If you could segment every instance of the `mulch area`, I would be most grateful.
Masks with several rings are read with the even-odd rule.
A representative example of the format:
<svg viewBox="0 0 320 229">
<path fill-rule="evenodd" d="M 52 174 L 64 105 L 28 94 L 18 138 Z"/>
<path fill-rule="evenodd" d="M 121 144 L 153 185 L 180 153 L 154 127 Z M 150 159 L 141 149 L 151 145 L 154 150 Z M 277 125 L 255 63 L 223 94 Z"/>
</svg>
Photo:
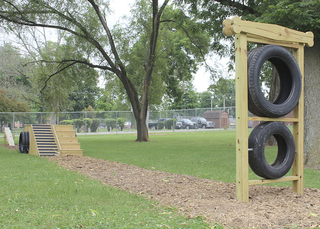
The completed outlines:
<svg viewBox="0 0 320 229">
<path fill-rule="evenodd" d="M 55 156 L 48 159 L 68 169 L 77 171 L 94 179 L 101 181 L 103 184 L 119 188 L 135 194 L 145 196 L 146 198 L 158 200 L 160 204 L 177 208 L 179 213 L 191 218 L 201 215 L 210 223 L 220 222 L 224 227 L 243 228 L 316 228 L 320 227 L 320 190 L 317 189 L 305 188 L 302 196 L 295 194 L 290 187 L 250 186 L 250 198 L 249 203 L 243 203 L 236 199 L 236 185 L 233 183 L 225 183 L 186 175 L 182 175 L 140 168 L 136 166 L 126 164 L 87 157 L 68 156 L 64 157 Z"/>
</svg>

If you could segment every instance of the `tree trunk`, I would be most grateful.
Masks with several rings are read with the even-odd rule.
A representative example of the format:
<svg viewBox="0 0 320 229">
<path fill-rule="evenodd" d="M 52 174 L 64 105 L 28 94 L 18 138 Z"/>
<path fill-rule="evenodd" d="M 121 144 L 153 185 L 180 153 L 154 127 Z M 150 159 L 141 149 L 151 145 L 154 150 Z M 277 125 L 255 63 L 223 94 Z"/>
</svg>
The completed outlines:
<svg viewBox="0 0 320 229">
<path fill-rule="evenodd" d="M 272 74 L 270 87 L 269 96 L 269 101 L 272 102 L 277 98 L 280 88 L 280 79 L 278 73 L 275 68 L 273 64 L 272 66 Z"/>
<path fill-rule="evenodd" d="M 272 102 L 277 98 L 280 88 L 280 79 L 278 73 L 275 68 L 273 64 L 272 66 L 272 73 L 270 86 L 269 97 L 269 101 Z M 265 143 L 269 146 L 276 146 L 277 144 L 277 143 L 276 139 L 272 136 L 267 140 L 267 143 Z"/>
<path fill-rule="evenodd" d="M 320 84 L 320 39 L 314 39 L 315 43 L 314 46 L 310 48 L 306 47 L 305 50 L 305 74 L 304 95 L 304 99 L 305 103 L 304 108 L 304 148 L 305 164 L 309 166 L 314 166 L 320 164 L 320 121 L 319 102 L 320 92 L 319 88 Z"/>
<path fill-rule="evenodd" d="M 148 132 L 148 130 L 146 122 L 146 117 L 142 118 L 144 119 L 136 119 L 137 121 L 137 137 L 136 141 L 139 142 L 145 141 L 149 141 Z"/>
</svg>

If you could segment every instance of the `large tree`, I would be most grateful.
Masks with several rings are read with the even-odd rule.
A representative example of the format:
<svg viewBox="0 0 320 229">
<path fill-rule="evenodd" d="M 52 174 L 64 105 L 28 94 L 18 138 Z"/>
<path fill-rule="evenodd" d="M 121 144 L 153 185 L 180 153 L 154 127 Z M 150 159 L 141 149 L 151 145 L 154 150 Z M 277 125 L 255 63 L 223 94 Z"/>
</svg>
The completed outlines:
<svg viewBox="0 0 320 229">
<path fill-rule="evenodd" d="M 150 29 L 145 37 L 145 58 L 143 71 L 137 74 L 143 74 L 142 80 L 138 84 L 129 76 L 127 68 L 128 63 L 121 59 L 121 54 L 113 36 L 108 26 L 107 21 L 105 16 L 108 12 L 108 5 L 101 0 L 82 0 L 78 1 L 74 0 L 67 1 L 59 0 L 55 1 L 43 0 L 29 0 L 25 1 L 13 0 L 3 0 L 0 5 L 0 17 L 2 22 L 6 22 L 6 28 L 13 31 L 17 26 L 28 27 L 40 27 L 60 30 L 68 34 L 67 44 L 77 48 L 74 53 L 76 54 L 85 52 L 87 56 L 83 59 L 71 58 L 60 61 L 58 72 L 71 65 L 82 64 L 105 71 L 109 71 L 116 75 L 121 82 L 131 104 L 135 118 L 137 122 L 137 141 L 148 141 L 148 131 L 146 123 L 146 118 L 149 102 L 152 77 L 155 67 L 155 63 L 159 55 L 158 49 L 159 43 L 158 39 L 162 24 L 174 24 L 178 27 L 184 29 L 187 37 L 188 35 L 185 25 L 187 20 L 181 20 L 181 18 L 188 19 L 185 15 L 181 14 L 177 17 L 163 18 L 166 7 L 168 6 L 169 0 L 164 0 L 160 5 L 158 0 L 145 1 L 146 4 L 151 4 L 150 10 L 146 16 L 149 19 Z M 135 40 L 129 41 L 129 47 L 133 46 Z M 199 40 L 194 39 L 193 42 L 196 47 Z"/>
</svg>

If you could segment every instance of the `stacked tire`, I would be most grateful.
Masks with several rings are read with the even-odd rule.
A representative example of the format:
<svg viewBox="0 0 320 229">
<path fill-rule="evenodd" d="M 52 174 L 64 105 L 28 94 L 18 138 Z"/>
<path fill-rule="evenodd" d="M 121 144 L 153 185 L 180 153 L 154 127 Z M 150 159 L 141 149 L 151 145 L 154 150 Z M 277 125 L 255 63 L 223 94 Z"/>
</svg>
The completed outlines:
<svg viewBox="0 0 320 229">
<path fill-rule="evenodd" d="M 280 46 L 272 45 L 265 45 L 251 50 L 248 54 L 248 108 L 250 112 L 257 116 L 263 117 L 278 118 L 289 114 L 296 106 L 300 98 L 301 90 L 301 75 L 299 66 L 292 54 L 286 49 Z M 251 133 L 249 137 L 249 150 L 249 164 L 252 170 L 259 176 L 269 179 L 275 179 L 283 176 L 291 169 L 295 155 L 295 143 L 291 132 L 282 122 L 265 122 L 258 125 Z M 260 82 L 260 74 L 263 64 L 267 61 L 271 62 L 278 72 L 280 81 L 280 90 L 275 100 L 271 102 L 266 99 L 261 89 Z M 276 139 L 278 147 L 277 157 L 273 163 L 269 164 L 266 159 L 264 150 L 268 140 L 272 135 Z"/>
<path fill-rule="evenodd" d="M 20 153 L 28 153 L 29 151 L 29 132 L 21 132 L 19 138 L 19 149 Z"/>
</svg>

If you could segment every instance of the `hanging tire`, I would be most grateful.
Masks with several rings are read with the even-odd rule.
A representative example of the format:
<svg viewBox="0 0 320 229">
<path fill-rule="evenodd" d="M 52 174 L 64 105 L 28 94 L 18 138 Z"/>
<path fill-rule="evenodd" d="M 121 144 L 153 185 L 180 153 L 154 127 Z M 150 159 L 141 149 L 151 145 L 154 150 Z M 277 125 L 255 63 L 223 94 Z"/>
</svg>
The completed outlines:
<svg viewBox="0 0 320 229">
<path fill-rule="evenodd" d="M 249 137 L 249 146 L 252 150 L 249 153 L 249 164 L 252 170 L 259 176 L 263 177 L 267 179 L 274 179 L 279 178 L 283 176 L 289 171 L 292 166 L 295 156 L 295 144 L 294 139 L 290 131 L 283 123 L 277 122 L 265 122 L 258 125 L 251 133 Z M 275 161 L 271 164 L 268 163 L 265 156 L 265 148 L 267 141 L 271 136 L 274 136 L 277 142 L 278 148 L 278 152 Z"/>
<path fill-rule="evenodd" d="M 249 111 L 257 116 L 274 117 L 274 118 L 283 116 L 291 112 L 297 104 L 299 100 L 301 92 L 301 76 L 298 64 L 292 54 L 286 49 L 280 46 L 272 45 L 265 45 L 257 48 L 248 53 L 248 105 Z M 268 101 L 264 96 L 260 84 L 260 72 L 263 65 L 266 61 L 270 61 L 276 68 L 280 79 L 280 89 L 277 98 L 272 102 Z"/>
</svg>

